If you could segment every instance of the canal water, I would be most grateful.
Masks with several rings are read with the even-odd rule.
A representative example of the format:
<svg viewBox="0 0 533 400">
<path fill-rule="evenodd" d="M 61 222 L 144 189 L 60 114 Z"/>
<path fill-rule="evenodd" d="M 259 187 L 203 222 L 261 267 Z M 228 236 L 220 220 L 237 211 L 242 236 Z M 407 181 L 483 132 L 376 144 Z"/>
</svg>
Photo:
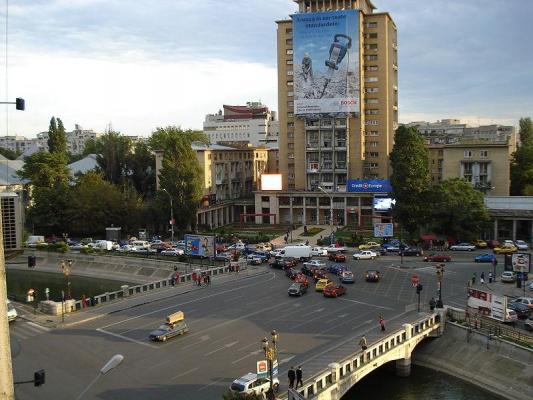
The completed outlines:
<svg viewBox="0 0 533 400">
<path fill-rule="evenodd" d="M 35 289 L 36 300 L 46 300 L 45 289 L 49 289 L 50 300 L 61 301 L 62 289 L 67 297 L 67 278 L 62 274 L 40 272 L 33 270 L 6 270 L 7 290 L 9 296 L 18 300 L 23 301 L 29 288 Z M 112 291 L 120 290 L 121 285 L 131 285 L 131 283 L 97 278 L 91 278 L 71 275 L 69 276 L 71 297 L 77 299 L 81 299 L 83 295 L 90 297 Z"/>
<path fill-rule="evenodd" d="M 393 370 L 383 367 L 368 375 L 345 395 L 342 400 L 378 399 L 389 400 L 424 400 L 428 399 L 449 400 L 504 400 L 502 398 L 457 378 L 429 369 L 412 365 L 410 378 L 397 377 Z"/>
</svg>

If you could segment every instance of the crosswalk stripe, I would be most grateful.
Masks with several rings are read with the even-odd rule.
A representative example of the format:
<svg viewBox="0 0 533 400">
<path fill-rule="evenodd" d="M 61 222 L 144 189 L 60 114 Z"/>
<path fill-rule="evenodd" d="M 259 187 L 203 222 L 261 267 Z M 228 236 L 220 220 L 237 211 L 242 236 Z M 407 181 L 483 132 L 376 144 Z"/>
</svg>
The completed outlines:
<svg viewBox="0 0 533 400">
<path fill-rule="evenodd" d="M 39 331 L 50 332 L 51 330 L 51 329 L 37 324 L 32 322 L 27 322 L 27 325 L 29 325 L 33 327 L 38 329 Z"/>
</svg>

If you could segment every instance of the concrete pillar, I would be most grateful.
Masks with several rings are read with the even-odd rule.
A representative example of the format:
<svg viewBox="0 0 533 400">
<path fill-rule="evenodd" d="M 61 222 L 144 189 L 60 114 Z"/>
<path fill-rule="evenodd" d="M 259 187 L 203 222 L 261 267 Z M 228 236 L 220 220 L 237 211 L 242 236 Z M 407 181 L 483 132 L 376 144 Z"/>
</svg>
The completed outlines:
<svg viewBox="0 0 533 400">
<path fill-rule="evenodd" d="M 411 359 L 410 357 L 408 358 L 400 359 L 396 361 L 396 375 L 402 377 L 408 377 L 410 376 L 411 368 Z"/>
<path fill-rule="evenodd" d="M 529 221 L 530 229 L 530 236 L 528 241 L 530 245 L 533 243 L 533 220 L 531 220 Z"/>
<path fill-rule="evenodd" d="M 410 324 L 404 324 L 402 325 L 405 331 L 406 335 L 405 334 L 406 340 L 407 340 L 411 339 L 412 335 L 411 333 L 412 329 L 412 325 Z"/>
<path fill-rule="evenodd" d="M 347 202 L 347 198 L 345 195 L 344 200 L 344 226 L 348 225 L 348 209 Z"/>
<path fill-rule="evenodd" d="M 514 219 L 512 221 L 512 240 L 515 241 L 516 241 L 516 235 L 517 221 L 518 220 Z"/>
<path fill-rule="evenodd" d="M 338 381 L 340 377 L 340 364 L 336 363 L 331 363 L 327 366 L 330 368 L 332 376 L 332 382 L 338 382 Z"/>
<path fill-rule="evenodd" d="M 498 240 L 498 221 L 496 217 L 494 220 L 494 230 L 493 234 L 494 234 L 493 238 L 494 240 Z"/>
<path fill-rule="evenodd" d="M 302 212 L 303 224 L 306 225 L 307 225 L 306 212 L 306 199 L 304 196 L 302 199 L 303 205 Z"/>
</svg>

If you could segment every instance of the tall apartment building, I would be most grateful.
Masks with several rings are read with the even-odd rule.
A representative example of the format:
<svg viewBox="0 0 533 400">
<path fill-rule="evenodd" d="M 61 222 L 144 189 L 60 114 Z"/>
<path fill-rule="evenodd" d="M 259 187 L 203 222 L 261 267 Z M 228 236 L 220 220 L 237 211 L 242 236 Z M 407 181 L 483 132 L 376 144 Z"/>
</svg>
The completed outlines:
<svg viewBox="0 0 533 400">
<path fill-rule="evenodd" d="M 206 115 L 203 126 L 204 132 L 213 144 L 234 143 L 249 143 L 253 146 L 258 146 L 277 147 L 279 132 L 279 123 L 276 119 L 276 112 L 270 111 L 268 107 L 258 102 L 249 102 L 244 106 L 239 106 L 223 105 L 223 111 L 221 110 L 215 114 L 210 114 Z"/>
<path fill-rule="evenodd" d="M 398 76 L 397 29 L 389 13 L 375 13 L 376 8 L 370 0 L 294 0 L 299 6 L 298 12 L 289 20 L 278 21 L 277 41 L 278 49 L 278 89 L 280 132 L 280 169 L 283 176 L 283 187 L 287 190 L 316 190 L 319 186 L 331 191 L 345 191 L 347 180 L 353 178 L 387 179 L 391 173 L 388 158 L 393 146 L 394 132 L 397 127 L 398 113 Z M 301 81 L 302 67 L 307 61 L 294 58 L 302 56 L 294 47 L 294 20 L 298 19 L 307 26 L 312 26 L 321 13 L 332 22 L 337 18 L 343 18 L 342 11 L 353 10 L 356 14 L 354 26 L 349 26 L 348 30 L 354 34 L 348 43 L 342 35 L 330 35 L 330 59 L 312 60 L 314 66 L 322 67 L 326 63 L 338 68 L 333 59 L 339 46 L 349 47 L 347 54 L 355 54 L 354 58 L 341 60 L 338 64 L 347 63 L 348 79 L 353 79 L 355 87 L 346 88 L 347 93 L 351 88 L 357 105 L 346 112 L 308 114 L 295 111 L 295 81 Z M 307 23 L 303 14 L 311 16 Z M 304 57 L 309 54 L 305 50 Z"/>
<path fill-rule="evenodd" d="M 67 151 L 73 154 L 79 154 L 83 153 L 85 147 L 85 143 L 89 140 L 95 140 L 102 135 L 91 130 L 83 129 L 80 125 L 76 124 L 74 130 L 70 132 L 66 132 L 67 140 Z M 37 134 L 36 142 L 42 150 L 48 150 L 48 131 Z"/>
</svg>

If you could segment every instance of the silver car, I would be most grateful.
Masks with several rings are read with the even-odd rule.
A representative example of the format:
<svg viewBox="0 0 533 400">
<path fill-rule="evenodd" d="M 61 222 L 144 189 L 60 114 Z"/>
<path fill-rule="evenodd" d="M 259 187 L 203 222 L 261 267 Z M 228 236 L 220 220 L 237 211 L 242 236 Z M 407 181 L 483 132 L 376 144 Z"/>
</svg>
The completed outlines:
<svg viewBox="0 0 533 400">
<path fill-rule="evenodd" d="M 512 283 L 516 281 L 516 276 L 515 272 L 511 271 L 504 271 L 501 275 L 501 281 L 504 282 Z"/>
<path fill-rule="evenodd" d="M 474 245 L 467 243 L 458 243 L 458 244 L 450 246 L 450 248 L 449 249 L 453 251 L 473 251 L 476 249 L 475 245 Z"/>
</svg>

